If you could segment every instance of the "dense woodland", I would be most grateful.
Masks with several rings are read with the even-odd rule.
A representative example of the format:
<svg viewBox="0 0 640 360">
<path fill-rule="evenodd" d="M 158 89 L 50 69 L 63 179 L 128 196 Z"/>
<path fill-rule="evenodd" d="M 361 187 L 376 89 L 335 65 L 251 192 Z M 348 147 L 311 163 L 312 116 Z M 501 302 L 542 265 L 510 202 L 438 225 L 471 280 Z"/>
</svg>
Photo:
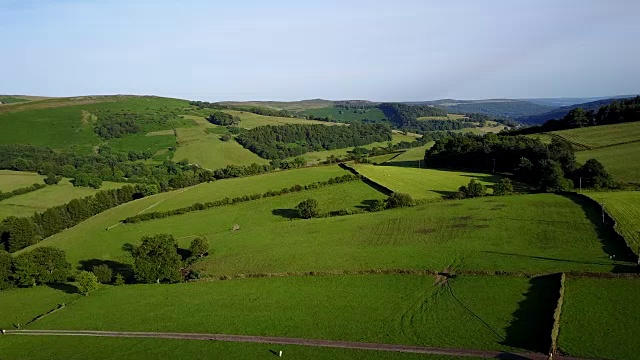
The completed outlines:
<svg viewBox="0 0 640 360">
<path fill-rule="evenodd" d="M 640 96 L 620 101 L 616 100 L 607 105 L 601 107 L 596 111 L 591 110 L 587 111 L 581 108 L 573 109 L 561 119 L 557 120 L 550 120 L 541 125 L 510 132 L 512 134 L 528 134 L 568 129 L 584 127 L 622 123 L 640 121 Z"/>
<path fill-rule="evenodd" d="M 121 112 L 117 113 L 106 114 L 100 117 L 96 124 L 94 130 L 97 135 L 107 140 L 114 138 L 119 138 L 127 134 L 138 133 L 142 131 L 140 124 L 142 120 L 142 116 L 138 113 Z"/>
<path fill-rule="evenodd" d="M 206 118 L 211 123 L 216 125 L 225 126 L 235 126 L 240 123 L 240 119 L 238 116 L 234 116 L 230 114 L 220 111 L 216 111 Z"/>
<path fill-rule="evenodd" d="M 383 124 L 363 124 L 355 123 L 349 126 L 335 126 L 291 124 L 276 126 L 263 126 L 252 129 L 239 135 L 236 140 L 247 149 L 266 159 L 283 159 L 298 156 L 311 151 L 318 151 L 365 145 L 375 142 L 392 141 L 391 127 Z"/>
<path fill-rule="evenodd" d="M 547 145 L 536 139 L 523 136 L 502 136 L 494 134 L 487 134 L 483 136 L 467 134 L 465 135 L 455 135 L 436 141 L 433 147 L 427 150 L 425 154 L 425 163 L 429 166 L 440 168 L 452 168 L 473 169 L 488 172 L 498 172 L 511 173 L 524 182 L 539 186 L 542 191 L 563 191 L 572 189 L 578 178 L 582 177 L 583 187 L 606 188 L 615 186 L 611 177 L 597 160 L 592 159 L 583 165 L 577 164 L 573 148 L 569 142 L 553 138 L 552 144 Z"/>
</svg>

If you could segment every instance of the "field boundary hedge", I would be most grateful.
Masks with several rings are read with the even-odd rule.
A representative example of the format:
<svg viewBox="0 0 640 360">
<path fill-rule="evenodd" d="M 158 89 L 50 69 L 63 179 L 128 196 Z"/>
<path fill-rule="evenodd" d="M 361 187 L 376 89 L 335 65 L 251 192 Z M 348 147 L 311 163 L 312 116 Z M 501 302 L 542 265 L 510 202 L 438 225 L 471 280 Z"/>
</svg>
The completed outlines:
<svg viewBox="0 0 640 360">
<path fill-rule="evenodd" d="M 559 295 L 556 308 L 553 315 L 554 321 L 551 334 L 551 341 L 550 356 L 557 353 L 557 341 L 559 333 L 561 313 L 564 299 L 565 289 L 565 284 L 566 276 L 563 272 L 560 277 L 560 286 Z"/>
<path fill-rule="evenodd" d="M 387 187 L 376 182 L 361 174 L 355 169 L 345 163 L 339 163 L 338 165 L 342 168 L 360 177 L 363 182 L 380 192 L 388 196 L 395 192 Z"/>
<path fill-rule="evenodd" d="M 219 200 L 203 203 L 198 202 L 188 206 L 172 210 L 144 213 L 129 217 L 121 221 L 124 224 L 135 223 L 174 216 L 196 211 L 201 211 L 224 206 L 237 204 L 250 201 L 293 193 L 316 189 L 337 184 L 361 180 L 360 175 L 345 174 L 347 175 L 333 177 L 325 181 L 319 181 L 306 185 L 296 185 L 278 190 L 269 190 L 263 193 L 259 193 L 255 194 L 232 198 L 227 197 Z"/>
<path fill-rule="evenodd" d="M 48 185 L 44 184 L 41 184 L 35 183 L 31 185 L 26 187 L 16 189 L 12 191 L 8 192 L 4 192 L 0 191 L 0 201 L 1 201 L 17 196 L 29 193 L 46 187 Z"/>
</svg>

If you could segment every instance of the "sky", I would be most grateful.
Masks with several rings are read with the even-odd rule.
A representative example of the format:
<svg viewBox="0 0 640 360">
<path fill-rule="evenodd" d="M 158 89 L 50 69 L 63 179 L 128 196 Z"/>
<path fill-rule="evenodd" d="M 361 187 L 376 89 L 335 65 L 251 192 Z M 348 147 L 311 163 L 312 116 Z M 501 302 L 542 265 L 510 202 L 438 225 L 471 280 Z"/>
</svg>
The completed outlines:
<svg viewBox="0 0 640 360">
<path fill-rule="evenodd" d="M 367 99 L 374 101 L 416 101 L 446 98 L 466 99 L 563 97 L 583 97 L 640 93 L 640 20 L 640 0 L 559 0 L 512 1 L 488 0 L 298 1 L 294 0 L 244 1 L 161 1 L 113 0 L 91 1 L 0 0 L 0 94 L 59 96 L 114 94 L 144 94 L 210 101 L 237 100 Z"/>
</svg>

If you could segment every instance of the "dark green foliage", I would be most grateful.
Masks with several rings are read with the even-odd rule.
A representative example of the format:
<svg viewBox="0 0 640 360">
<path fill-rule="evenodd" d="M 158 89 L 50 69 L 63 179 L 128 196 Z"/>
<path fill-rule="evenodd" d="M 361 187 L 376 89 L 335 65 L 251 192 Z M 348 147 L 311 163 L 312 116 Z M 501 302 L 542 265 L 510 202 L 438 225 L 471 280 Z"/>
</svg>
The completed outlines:
<svg viewBox="0 0 640 360">
<path fill-rule="evenodd" d="M 117 273 L 115 277 L 114 284 L 116 286 L 120 286 L 125 284 L 125 281 L 123 275 L 119 273 Z"/>
<path fill-rule="evenodd" d="M 12 256 L 6 251 L 0 248 L 0 291 L 11 287 L 12 285 L 10 278 L 12 274 Z"/>
<path fill-rule="evenodd" d="M 66 255 L 64 251 L 53 247 L 40 247 L 15 257 L 14 262 L 14 272 L 13 276 L 17 284 L 21 286 L 32 286 L 52 282 L 65 282 L 70 272 L 71 266 L 66 260 Z"/>
<path fill-rule="evenodd" d="M 44 184 L 33 184 L 33 185 L 26 187 L 13 190 L 14 191 L 4 193 L 0 191 L 0 201 L 16 196 L 21 195 L 34 191 L 35 191 L 43 188 L 47 186 Z"/>
<path fill-rule="evenodd" d="M 314 199 L 308 199 L 301 202 L 295 207 L 298 212 L 298 216 L 301 218 L 306 219 L 317 217 L 320 215 L 319 210 L 319 206 L 318 202 Z"/>
<path fill-rule="evenodd" d="M 137 113 L 120 112 L 116 113 L 106 113 L 100 117 L 100 119 L 94 129 L 95 133 L 99 136 L 105 139 L 118 138 L 131 133 L 138 133 L 142 130 L 139 124 L 142 120 L 142 115 Z"/>
<path fill-rule="evenodd" d="M 134 271 L 136 280 L 143 283 L 166 282 L 176 282 L 180 280 L 181 276 L 180 270 L 181 266 L 181 258 L 177 251 L 179 246 L 172 235 L 164 234 L 159 234 L 154 236 L 146 236 L 142 238 L 141 245 L 135 247 L 132 253 L 134 260 Z"/>
<path fill-rule="evenodd" d="M 98 282 L 105 284 L 111 283 L 112 279 L 113 272 L 111 268 L 106 264 L 100 264 L 102 265 L 97 265 L 93 267 L 92 272 L 96 277 Z"/>
<path fill-rule="evenodd" d="M 571 188 L 573 183 L 567 178 L 574 178 L 577 166 L 573 149 L 567 142 L 555 139 L 548 145 L 543 144 L 540 140 L 521 136 L 504 136 L 493 134 L 488 134 L 481 136 L 467 134 L 465 135 L 453 135 L 447 138 L 436 141 L 433 147 L 426 151 L 425 162 L 428 166 L 436 167 L 471 168 L 483 171 L 492 171 L 512 173 L 523 181 L 540 186 L 543 191 L 559 191 Z"/>
<path fill-rule="evenodd" d="M 94 273 L 86 271 L 81 271 L 76 277 L 76 281 L 78 284 L 78 292 L 83 295 L 88 296 L 90 292 L 97 290 L 99 287 L 99 282 L 97 277 Z"/>
<path fill-rule="evenodd" d="M 217 125 L 224 126 L 232 126 L 236 125 L 240 123 L 240 119 L 238 116 L 234 116 L 230 114 L 220 111 L 216 111 L 210 115 L 207 119 L 210 123 Z"/>
<path fill-rule="evenodd" d="M 385 200 L 379 199 L 377 200 L 376 200 L 370 204 L 368 210 L 372 212 L 375 212 L 384 210 L 386 208 L 386 204 Z"/>
<path fill-rule="evenodd" d="M 8 252 L 14 252 L 37 242 L 40 237 L 36 224 L 29 218 L 20 218 L 11 216 L 4 219 L 0 225 L 0 242 Z"/>
<path fill-rule="evenodd" d="M 502 178 L 499 182 L 495 184 L 493 190 L 493 194 L 497 196 L 505 195 L 509 195 L 514 193 L 514 190 L 513 185 L 510 179 L 506 178 Z"/>
<path fill-rule="evenodd" d="M 462 186 L 458 189 L 462 196 L 462 198 L 468 198 L 481 197 L 486 195 L 486 187 L 472 178 L 467 186 Z"/>
<path fill-rule="evenodd" d="M 94 176 L 84 173 L 78 173 L 71 181 L 74 187 L 91 187 L 96 189 L 100 188 L 102 184 L 102 180 L 96 176 Z"/>
<path fill-rule="evenodd" d="M 230 141 L 232 138 L 231 134 L 222 134 L 224 135 L 220 136 L 220 140 L 225 141 Z"/>
<path fill-rule="evenodd" d="M 47 175 L 47 176 L 44 180 L 45 184 L 49 185 L 53 185 L 57 184 L 61 181 L 62 177 L 51 173 Z"/>
<path fill-rule="evenodd" d="M 239 135 L 236 140 L 247 149 L 266 159 L 283 159 L 298 156 L 311 151 L 329 150 L 354 146 L 359 146 L 377 142 L 391 141 L 392 135 L 390 127 L 384 124 L 363 124 L 355 123 L 349 126 L 336 126 L 314 125 L 291 124 L 276 126 L 260 126 Z"/>
<path fill-rule="evenodd" d="M 408 127 L 418 126 L 417 118 L 427 116 L 447 116 L 447 110 L 426 105 L 410 105 L 399 103 L 382 103 L 377 106 L 393 124 L 399 128 L 404 129 Z"/>
<path fill-rule="evenodd" d="M 616 186 L 610 174 L 606 171 L 604 167 L 598 160 L 594 159 L 589 159 L 583 166 L 578 169 L 578 175 L 582 180 L 582 185 L 583 187 L 599 189 L 606 188 L 610 188 Z"/>
<path fill-rule="evenodd" d="M 386 207 L 391 209 L 396 208 L 409 207 L 414 205 L 414 200 L 410 194 L 405 193 L 401 193 L 393 192 L 386 200 Z"/>
<path fill-rule="evenodd" d="M 136 215 L 125 219 L 122 223 L 136 223 L 142 221 L 147 221 L 155 219 L 165 218 L 170 216 L 181 215 L 189 212 L 206 210 L 211 208 L 236 204 L 254 200 L 308 190 L 316 189 L 335 184 L 361 180 L 358 175 L 347 174 L 339 177 L 332 178 L 327 181 L 316 182 L 306 185 L 295 185 L 289 188 L 285 188 L 278 190 L 269 190 L 265 193 L 259 194 L 246 195 L 241 197 L 231 198 L 226 198 L 212 202 L 202 203 L 196 203 L 186 207 L 160 212 L 149 212 Z"/>
<path fill-rule="evenodd" d="M 196 257 L 201 257 L 208 253 L 209 249 L 209 243 L 206 237 L 197 237 L 192 240 L 192 241 L 190 245 L 190 250 L 191 256 Z"/>
</svg>

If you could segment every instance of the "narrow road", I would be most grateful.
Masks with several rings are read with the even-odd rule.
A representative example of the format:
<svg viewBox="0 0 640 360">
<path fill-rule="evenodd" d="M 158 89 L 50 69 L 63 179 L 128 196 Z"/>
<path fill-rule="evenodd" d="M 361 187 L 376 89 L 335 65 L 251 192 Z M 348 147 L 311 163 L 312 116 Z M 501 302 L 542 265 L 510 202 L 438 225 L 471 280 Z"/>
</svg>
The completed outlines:
<svg viewBox="0 0 640 360">
<path fill-rule="evenodd" d="M 40 335 L 71 336 L 117 337 L 140 338 L 152 338 L 198 340 L 207 340 L 231 342 L 241 342 L 325 347 L 399 352 L 442 355 L 462 356 L 522 360 L 547 360 L 549 356 L 539 353 L 510 353 L 495 351 L 432 347 L 390 344 L 340 341 L 262 336 L 187 333 L 149 332 L 126 332 L 79 330 L 4 330 L 5 335 Z M 575 360 L 584 360 L 578 358 L 554 356 L 554 359 Z"/>
</svg>

